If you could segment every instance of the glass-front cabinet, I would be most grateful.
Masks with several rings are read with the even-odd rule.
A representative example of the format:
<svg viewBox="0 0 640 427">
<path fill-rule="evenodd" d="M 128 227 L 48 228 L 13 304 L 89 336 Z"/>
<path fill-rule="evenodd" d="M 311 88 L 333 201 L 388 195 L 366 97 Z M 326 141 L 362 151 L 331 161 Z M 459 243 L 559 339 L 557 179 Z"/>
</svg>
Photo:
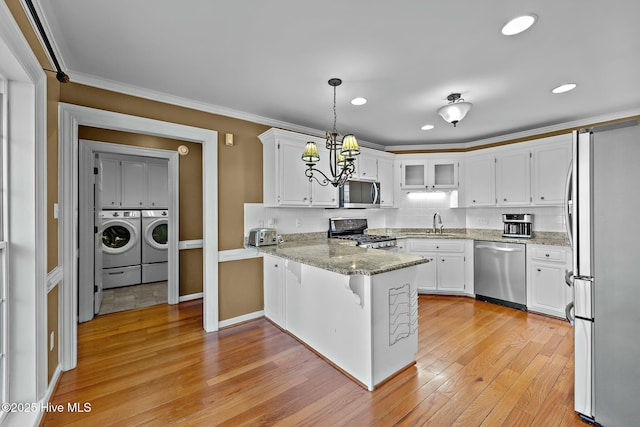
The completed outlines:
<svg viewBox="0 0 640 427">
<path fill-rule="evenodd" d="M 457 160 L 447 159 L 440 159 L 432 160 L 422 159 L 420 160 L 409 160 L 401 162 L 401 188 L 405 190 L 442 190 L 455 189 L 459 187 L 458 176 L 458 172 L 459 164 Z"/>
</svg>

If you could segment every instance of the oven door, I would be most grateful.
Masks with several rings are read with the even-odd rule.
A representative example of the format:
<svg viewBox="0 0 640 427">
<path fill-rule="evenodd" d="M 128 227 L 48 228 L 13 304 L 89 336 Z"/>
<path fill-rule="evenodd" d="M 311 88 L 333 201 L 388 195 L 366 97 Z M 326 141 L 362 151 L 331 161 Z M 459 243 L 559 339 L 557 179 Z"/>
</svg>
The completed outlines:
<svg viewBox="0 0 640 427">
<path fill-rule="evenodd" d="M 372 182 L 351 180 L 346 182 L 340 189 L 340 207 L 347 208 L 365 208 L 380 207 L 380 183 L 376 182 Z"/>
</svg>

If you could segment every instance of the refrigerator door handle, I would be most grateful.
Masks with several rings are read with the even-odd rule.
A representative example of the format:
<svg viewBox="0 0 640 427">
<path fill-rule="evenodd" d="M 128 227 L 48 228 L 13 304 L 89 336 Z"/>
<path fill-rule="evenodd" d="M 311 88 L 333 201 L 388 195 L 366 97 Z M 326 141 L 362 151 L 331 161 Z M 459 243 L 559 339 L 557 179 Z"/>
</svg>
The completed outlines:
<svg viewBox="0 0 640 427">
<path fill-rule="evenodd" d="M 565 283 L 568 285 L 566 286 L 572 287 L 574 284 L 574 280 L 573 271 L 566 270 L 565 275 Z"/>
<path fill-rule="evenodd" d="M 565 184 L 565 191 L 564 206 L 563 215 L 567 232 L 568 238 L 570 243 L 570 247 L 573 247 L 573 236 L 572 217 L 571 219 L 572 212 L 572 208 L 573 200 L 571 199 L 572 189 L 573 162 L 570 162 L 567 176 Z"/>
<path fill-rule="evenodd" d="M 572 313 L 572 311 L 574 307 L 574 302 L 570 302 L 565 308 L 565 315 L 571 326 L 574 326 L 575 322 L 575 317 Z"/>
</svg>

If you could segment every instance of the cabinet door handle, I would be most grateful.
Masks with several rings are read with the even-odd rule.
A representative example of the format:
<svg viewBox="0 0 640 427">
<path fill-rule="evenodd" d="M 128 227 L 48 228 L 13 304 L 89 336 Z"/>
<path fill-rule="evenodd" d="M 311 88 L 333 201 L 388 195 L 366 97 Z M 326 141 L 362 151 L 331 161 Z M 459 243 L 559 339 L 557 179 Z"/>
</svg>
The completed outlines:
<svg viewBox="0 0 640 427">
<path fill-rule="evenodd" d="M 547 253 L 546 255 L 545 253 L 545 257 L 549 258 L 547 257 L 551 256 Z"/>
<path fill-rule="evenodd" d="M 536 271 L 541 272 L 541 269 L 539 268 L 536 269 L 538 270 Z"/>
<path fill-rule="evenodd" d="M 473 203 L 476 203 L 476 200 L 472 200 Z"/>
<path fill-rule="evenodd" d="M 543 196 L 541 196 L 540 199 L 543 200 L 546 198 Z"/>
<path fill-rule="evenodd" d="M 506 202 L 508 200 L 505 198 L 502 200 Z"/>
</svg>

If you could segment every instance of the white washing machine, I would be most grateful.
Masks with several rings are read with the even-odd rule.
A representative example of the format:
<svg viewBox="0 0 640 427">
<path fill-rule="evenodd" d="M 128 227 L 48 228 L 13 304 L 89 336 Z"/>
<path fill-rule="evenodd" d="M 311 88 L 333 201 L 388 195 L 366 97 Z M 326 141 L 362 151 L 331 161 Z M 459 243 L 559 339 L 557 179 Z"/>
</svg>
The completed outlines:
<svg viewBox="0 0 640 427">
<path fill-rule="evenodd" d="M 164 281 L 168 280 L 168 228 L 169 210 L 142 210 L 142 283 L 146 283 Z"/>
<path fill-rule="evenodd" d="M 141 216 L 140 211 L 100 211 L 101 222 L 100 226 L 102 251 L 103 277 L 103 289 L 132 285 L 141 283 Z"/>
</svg>

